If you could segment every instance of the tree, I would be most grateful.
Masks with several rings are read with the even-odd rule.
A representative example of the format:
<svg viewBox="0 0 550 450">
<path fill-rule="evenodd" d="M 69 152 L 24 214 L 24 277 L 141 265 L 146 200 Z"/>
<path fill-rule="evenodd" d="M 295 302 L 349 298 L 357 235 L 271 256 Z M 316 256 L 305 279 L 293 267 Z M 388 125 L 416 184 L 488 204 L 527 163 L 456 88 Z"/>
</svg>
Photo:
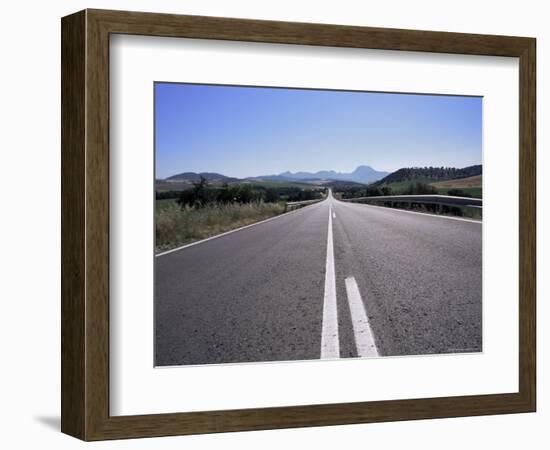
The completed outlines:
<svg viewBox="0 0 550 450">
<path fill-rule="evenodd" d="M 198 182 L 193 183 L 194 202 L 200 207 L 204 206 L 208 202 L 207 193 L 207 189 L 208 183 L 206 178 L 200 175 Z"/>
<path fill-rule="evenodd" d="M 186 206 L 198 207 L 202 207 L 208 203 L 208 188 L 207 190 L 208 183 L 206 179 L 201 174 L 199 181 L 193 183 L 193 188 L 189 190 L 182 191 L 177 201 L 177 202 L 182 208 Z"/>
<path fill-rule="evenodd" d="M 378 186 L 372 185 L 368 185 L 366 188 L 366 196 L 370 197 L 373 196 L 379 196 L 383 195 L 382 191 Z"/>
<path fill-rule="evenodd" d="M 265 192 L 264 199 L 265 203 L 273 203 L 278 201 L 279 199 L 279 195 L 276 188 L 267 188 Z"/>
</svg>

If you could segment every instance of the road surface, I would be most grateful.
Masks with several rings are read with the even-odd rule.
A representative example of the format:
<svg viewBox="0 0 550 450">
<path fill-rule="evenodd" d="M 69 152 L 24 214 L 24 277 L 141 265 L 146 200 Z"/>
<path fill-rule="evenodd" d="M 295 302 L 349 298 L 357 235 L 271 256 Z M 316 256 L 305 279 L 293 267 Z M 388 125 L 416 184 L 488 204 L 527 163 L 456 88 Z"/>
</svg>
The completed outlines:
<svg viewBox="0 0 550 450">
<path fill-rule="evenodd" d="M 480 222 L 337 201 L 329 194 L 326 200 L 229 234 L 157 256 L 155 260 L 155 366 L 176 365 L 301 360 L 325 358 L 368 357 L 482 351 L 482 227 Z"/>
</svg>

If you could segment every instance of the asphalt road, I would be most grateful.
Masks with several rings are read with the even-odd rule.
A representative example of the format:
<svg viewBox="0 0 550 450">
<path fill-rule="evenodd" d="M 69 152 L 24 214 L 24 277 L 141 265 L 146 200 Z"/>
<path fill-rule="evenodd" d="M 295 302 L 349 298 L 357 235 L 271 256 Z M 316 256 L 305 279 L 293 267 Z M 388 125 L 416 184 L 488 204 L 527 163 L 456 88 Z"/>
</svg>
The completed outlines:
<svg viewBox="0 0 550 450">
<path fill-rule="evenodd" d="M 482 227 L 480 222 L 441 217 L 371 206 L 341 202 L 330 196 L 326 200 L 254 226 L 155 257 L 155 362 L 156 366 L 317 359 L 321 358 L 368 357 L 482 351 Z"/>
</svg>

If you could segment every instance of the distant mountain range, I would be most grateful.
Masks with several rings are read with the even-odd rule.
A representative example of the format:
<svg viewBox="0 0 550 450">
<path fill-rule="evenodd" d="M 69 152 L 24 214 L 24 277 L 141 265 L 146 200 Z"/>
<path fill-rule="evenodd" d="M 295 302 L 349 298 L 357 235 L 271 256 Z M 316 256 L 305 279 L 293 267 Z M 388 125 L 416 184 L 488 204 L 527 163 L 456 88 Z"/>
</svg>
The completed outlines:
<svg viewBox="0 0 550 450">
<path fill-rule="evenodd" d="M 271 180 L 291 180 L 295 181 L 300 180 L 327 180 L 350 181 L 367 184 L 380 179 L 388 175 L 388 172 L 378 171 L 369 166 L 361 165 L 356 168 L 353 172 L 349 173 L 332 171 L 333 170 L 324 170 L 316 172 L 299 172 L 293 173 L 289 171 L 284 172 L 277 175 L 272 175 L 257 177 L 256 178 Z"/>
<path fill-rule="evenodd" d="M 217 184 L 241 182 L 268 181 L 287 181 L 314 182 L 322 180 L 345 181 L 367 184 L 380 179 L 388 175 L 388 172 L 378 171 L 368 166 L 361 165 L 357 167 L 353 172 L 349 173 L 338 172 L 330 170 L 324 170 L 316 172 L 298 172 L 294 173 L 287 171 L 278 174 L 253 177 L 249 177 L 241 179 L 224 175 L 219 173 L 209 172 L 186 172 L 174 175 L 162 180 L 158 182 L 191 184 L 199 181 L 201 176 L 207 180 L 210 184 Z"/>
<path fill-rule="evenodd" d="M 294 172 L 286 171 L 279 174 L 242 178 L 232 177 L 213 172 L 186 172 L 174 175 L 162 180 L 156 180 L 156 187 L 162 190 L 169 190 L 186 189 L 199 181 L 201 176 L 206 179 L 209 184 L 221 186 L 226 183 L 260 183 L 264 181 L 295 182 L 319 185 L 328 185 L 336 183 L 354 183 L 384 185 L 398 182 L 416 180 L 428 182 L 435 182 L 476 176 L 482 174 L 482 165 L 476 165 L 463 168 L 445 167 L 415 167 L 403 168 L 391 173 L 376 170 L 369 166 L 361 165 L 352 172 L 348 173 L 325 170 L 314 172 Z"/>
</svg>

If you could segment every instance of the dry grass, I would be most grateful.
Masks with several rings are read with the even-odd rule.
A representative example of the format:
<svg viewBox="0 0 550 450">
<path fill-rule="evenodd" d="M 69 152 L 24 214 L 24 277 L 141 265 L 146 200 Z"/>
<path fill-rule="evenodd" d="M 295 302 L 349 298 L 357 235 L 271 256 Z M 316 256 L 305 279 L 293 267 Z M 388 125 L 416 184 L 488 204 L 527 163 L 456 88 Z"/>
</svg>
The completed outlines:
<svg viewBox="0 0 550 450">
<path fill-rule="evenodd" d="M 182 209 L 175 202 L 163 208 L 157 208 L 155 229 L 156 237 L 156 252 L 163 251 L 198 240 L 213 236 L 221 233 L 269 218 L 285 212 L 285 203 L 266 203 L 260 202 L 245 204 L 211 204 L 203 208 L 197 209 L 186 207 Z"/>
<path fill-rule="evenodd" d="M 473 176 L 465 178 L 449 180 L 431 183 L 431 185 L 437 188 L 454 188 L 458 189 L 465 188 L 476 188 L 482 186 L 482 175 Z"/>
</svg>

